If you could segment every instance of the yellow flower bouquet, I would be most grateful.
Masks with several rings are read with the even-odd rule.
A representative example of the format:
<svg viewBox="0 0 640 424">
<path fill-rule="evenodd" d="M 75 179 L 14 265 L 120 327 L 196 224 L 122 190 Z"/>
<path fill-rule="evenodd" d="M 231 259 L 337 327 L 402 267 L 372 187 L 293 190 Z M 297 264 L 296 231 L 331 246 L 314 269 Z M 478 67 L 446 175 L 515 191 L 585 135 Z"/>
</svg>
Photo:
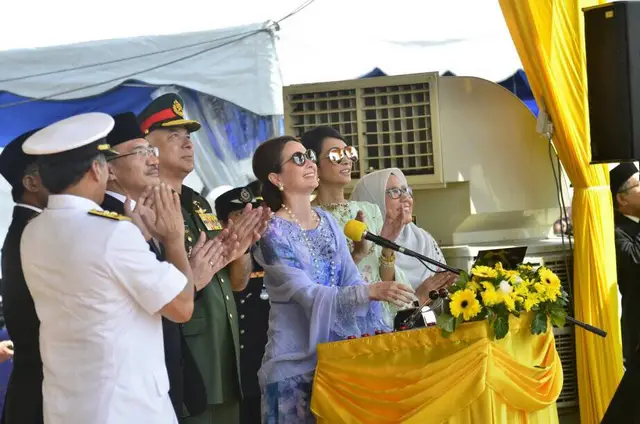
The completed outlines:
<svg viewBox="0 0 640 424">
<path fill-rule="evenodd" d="M 505 337 L 509 330 L 509 314 L 519 317 L 522 312 L 533 312 L 534 316 L 531 327 L 532 334 L 541 334 L 547 331 L 549 321 L 556 327 L 563 326 L 567 315 L 565 307 L 568 303 L 568 296 L 562 287 L 559 277 L 546 267 L 541 266 L 537 268 L 527 264 L 518 265 L 516 269 L 504 269 L 499 261 L 493 266 L 475 265 L 469 274 L 463 272 L 458 280 L 449 289 L 448 310 L 437 317 L 437 323 L 445 337 L 456 330 L 457 326 L 466 321 L 477 321 L 487 319 L 492 327 L 497 340 Z"/>
</svg>

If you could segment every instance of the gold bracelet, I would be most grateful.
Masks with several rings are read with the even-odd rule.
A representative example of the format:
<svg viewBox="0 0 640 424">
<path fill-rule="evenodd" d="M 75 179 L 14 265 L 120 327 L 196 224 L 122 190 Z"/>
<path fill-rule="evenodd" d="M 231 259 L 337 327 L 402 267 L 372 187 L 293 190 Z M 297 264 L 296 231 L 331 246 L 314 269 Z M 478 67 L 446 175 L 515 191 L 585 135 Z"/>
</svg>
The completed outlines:
<svg viewBox="0 0 640 424">
<path fill-rule="evenodd" d="M 391 263 L 381 262 L 382 268 L 385 269 L 391 269 L 395 267 L 395 263 L 393 262 Z"/>
<path fill-rule="evenodd" d="M 395 265 L 395 252 L 389 257 L 385 257 L 385 256 L 381 254 L 379 258 L 381 264 L 383 268 L 393 268 Z"/>
<path fill-rule="evenodd" d="M 395 260 L 395 253 L 393 250 L 392 253 L 389 257 L 388 255 L 388 257 L 383 254 L 380 255 L 380 258 L 388 262 L 394 262 Z"/>
</svg>

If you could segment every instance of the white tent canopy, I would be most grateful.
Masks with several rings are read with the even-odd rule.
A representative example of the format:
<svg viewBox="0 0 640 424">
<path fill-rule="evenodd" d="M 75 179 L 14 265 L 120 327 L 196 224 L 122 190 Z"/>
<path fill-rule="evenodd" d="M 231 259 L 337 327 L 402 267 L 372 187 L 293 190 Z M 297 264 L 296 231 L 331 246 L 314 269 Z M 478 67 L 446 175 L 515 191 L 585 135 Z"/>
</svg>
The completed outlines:
<svg viewBox="0 0 640 424">
<path fill-rule="evenodd" d="M 190 11 L 188 19 L 167 19 L 163 0 L 127 2 L 128 14 L 121 14 L 116 6 L 100 11 L 105 17 L 82 27 L 82 39 L 113 37 L 124 38 L 32 49 L 23 49 L 0 52 L 0 89 L 22 96 L 40 98 L 88 86 L 92 87 L 55 97 L 59 99 L 79 98 L 97 94 L 114 87 L 126 79 L 135 79 L 154 85 L 176 84 L 221 98 L 258 114 L 282 114 L 282 85 L 356 78 L 378 67 L 390 75 L 434 71 L 451 71 L 457 75 L 474 76 L 500 82 L 522 67 L 497 0 L 349 0 L 318 0 L 281 23 L 274 37 L 272 19 L 281 18 L 298 7 L 302 0 L 280 0 L 276 3 L 253 0 L 236 0 L 219 10 L 206 0 L 185 0 L 179 8 Z M 79 0 L 60 0 L 44 20 L 35 15 L 33 24 L 40 29 L 34 33 L 32 25 L 15 24 L 10 20 L 0 28 L 0 49 L 10 37 L 19 46 L 37 46 L 70 42 L 79 36 L 65 28 L 77 28 L 82 18 L 68 13 L 60 13 L 63 2 L 71 7 Z M 147 56 L 105 65 L 17 80 L 13 78 L 112 61 L 139 55 Z M 239 24 L 249 21 L 266 23 L 211 30 L 207 28 Z M 174 34 L 125 38 L 131 34 L 156 34 L 160 31 Z M 171 65 L 136 74 L 141 71 L 174 61 Z M 21 3 L 11 3 L 10 8 L 17 8 Z"/>
<path fill-rule="evenodd" d="M 235 104 L 259 115 L 282 115 L 281 78 L 272 28 L 273 24 L 268 22 L 226 29 L 182 34 L 116 39 L 34 49 L 23 49 L 0 52 L 2 75 L 0 79 L 0 91 L 5 91 L 25 97 L 59 100 L 75 99 L 97 95 L 115 87 L 127 80 L 136 80 L 153 85 L 178 85 L 217 97 Z M 45 74 L 37 77 L 20 78 L 35 74 Z"/>
<path fill-rule="evenodd" d="M 279 36 L 278 50 L 285 85 L 314 82 L 353 79 L 378 67 L 389 75 L 395 75 L 436 71 L 441 72 L 450 71 L 457 75 L 478 77 L 497 82 L 508 78 L 522 67 L 497 0 L 492 0 L 344 0 L 318 0 L 283 24 Z"/>
</svg>

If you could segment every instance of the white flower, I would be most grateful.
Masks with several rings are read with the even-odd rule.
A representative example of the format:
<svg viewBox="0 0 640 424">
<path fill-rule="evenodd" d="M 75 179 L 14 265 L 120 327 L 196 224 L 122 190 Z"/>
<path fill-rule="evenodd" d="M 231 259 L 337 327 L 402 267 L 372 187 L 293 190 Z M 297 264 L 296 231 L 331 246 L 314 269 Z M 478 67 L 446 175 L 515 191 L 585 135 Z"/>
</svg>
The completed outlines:
<svg viewBox="0 0 640 424">
<path fill-rule="evenodd" d="M 521 284 L 524 280 L 519 276 L 516 276 L 514 279 L 514 284 L 517 285 Z"/>
<path fill-rule="evenodd" d="M 499 291 L 504 294 L 508 294 L 512 292 L 512 287 L 509 283 L 508 281 L 502 280 L 499 285 L 498 288 Z"/>
</svg>

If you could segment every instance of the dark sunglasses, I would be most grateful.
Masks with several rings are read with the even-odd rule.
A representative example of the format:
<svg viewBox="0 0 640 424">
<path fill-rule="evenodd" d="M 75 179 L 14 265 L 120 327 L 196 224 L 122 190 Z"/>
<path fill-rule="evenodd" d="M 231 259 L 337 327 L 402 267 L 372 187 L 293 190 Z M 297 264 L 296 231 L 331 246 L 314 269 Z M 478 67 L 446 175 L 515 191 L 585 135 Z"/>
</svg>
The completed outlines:
<svg viewBox="0 0 640 424">
<path fill-rule="evenodd" d="M 344 148 L 336 147 L 330 149 L 327 157 L 332 163 L 337 165 L 342 163 L 345 158 L 349 159 L 353 162 L 358 162 L 358 152 L 356 148 L 352 146 L 345 146 Z"/>
<path fill-rule="evenodd" d="M 290 159 L 285 162 L 286 163 L 290 161 L 294 163 L 295 165 L 299 166 L 303 166 L 306 162 L 308 160 L 312 162 L 317 163 L 317 157 L 315 151 L 309 149 L 304 152 L 297 152 L 292 155 Z"/>
</svg>

